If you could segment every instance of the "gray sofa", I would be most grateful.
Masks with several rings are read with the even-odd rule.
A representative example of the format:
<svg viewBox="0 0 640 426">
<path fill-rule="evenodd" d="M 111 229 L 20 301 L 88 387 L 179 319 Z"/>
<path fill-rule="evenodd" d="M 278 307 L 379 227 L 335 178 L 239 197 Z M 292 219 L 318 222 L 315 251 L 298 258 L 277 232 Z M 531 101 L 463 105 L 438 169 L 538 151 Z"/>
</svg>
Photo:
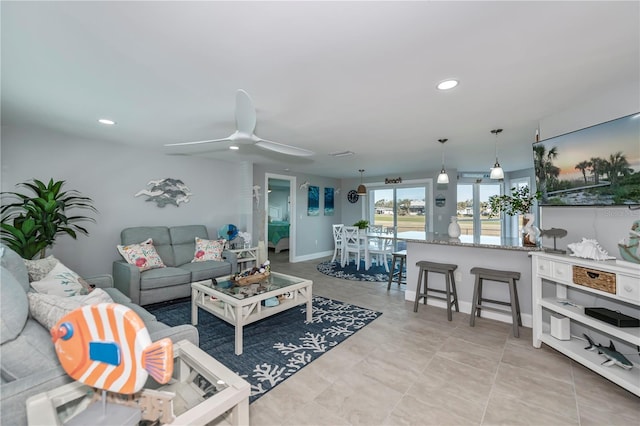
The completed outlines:
<svg viewBox="0 0 640 426">
<path fill-rule="evenodd" d="M 2 253 L 0 271 L 0 313 L 1 317 L 0 330 L 1 345 L 0 350 L 1 381 L 0 398 L 0 425 L 23 425 L 27 423 L 26 410 L 26 400 L 31 396 L 54 389 L 72 381 L 59 364 L 53 345 L 49 331 L 29 315 L 29 306 L 27 294 L 30 288 L 27 270 L 21 257 L 4 245 L 0 245 Z M 160 322 L 151 314 L 114 288 L 111 276 L 105 275 L 86 279 L 89 283 L 105 290 L 116 303 L 126 305 L 137 313 L 145 323 L 153 341 L 168 337 L 174 342 L 186 339 L 198 345 L 199 339 L 197 329 L 189 324 L 172 327 Z"/>
<path fill-rule="evenodd" d="M 224 261 L 217 261 L 191 262 L 194 257 L 195 249 L 195 238 L 210 239 L 205 225 L 188 225 L 169 227 L 161 226 L 139 227 L 126 228 L 121 233 L 121 244 L 125 245 L 141 243 L 149 238 L 153 238 L 153 245 L 166 267 L 153 269 L 141 272 L 136 266 L 120 260 L 113 263 L 113 275 L 115 287 L 131 298 L 134 303 L 145 305 L 187 297 L 191 295 L 190 283 L 232 274 L 237 271 L 237 257 L 235 253 L 225 250 L 222 254 Z"/>
</svg>

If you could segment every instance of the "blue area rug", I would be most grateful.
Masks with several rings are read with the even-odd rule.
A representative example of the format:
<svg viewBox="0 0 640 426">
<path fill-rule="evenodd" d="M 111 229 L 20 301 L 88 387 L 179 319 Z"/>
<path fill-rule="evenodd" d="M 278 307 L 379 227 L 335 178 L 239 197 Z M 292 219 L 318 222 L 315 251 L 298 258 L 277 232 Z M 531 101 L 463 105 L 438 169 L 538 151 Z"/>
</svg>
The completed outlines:
<svg viewBox="0 0 640 426">
<path fill-rule="evenodd" d="M 198 329 L 200 337 L 200 348 L 248 381 L 251 385 L 251 403 L 282 382 L 377 318 L 382 313 L 314 295 L 313 300 L 313 318 L 311 323 L 306 323 L 306 303 L 244 327 L 243 354 L 238 356 L 234 354 L 235 335 L 233 326 L 198 308 Z M 160 321 L 171 326 L 191 323 L 191 299 L 183 299 L 169 304 L 158 304 L 145 307 Z"/>
<path fill-rule="evenodd" d="M 323 274 L 338 278 L 355 281 L 388 282 L 389 277 L 389 273 L 386 272 L 384 265 L 379 266 L 373 263 L 369 270 L 365 270 L 363 259 L 360 263 L 360 267 L 357 271 L 355 260 L 348 264 L 343 268 L 339 262 L 326 261 L 317 265 L 317 270 Z M 398 273 L 398 267 L 393 271 L 394 273 Z M 389 263 L 389 270 L 392 271 L 390 261 Z"/>
</svg>

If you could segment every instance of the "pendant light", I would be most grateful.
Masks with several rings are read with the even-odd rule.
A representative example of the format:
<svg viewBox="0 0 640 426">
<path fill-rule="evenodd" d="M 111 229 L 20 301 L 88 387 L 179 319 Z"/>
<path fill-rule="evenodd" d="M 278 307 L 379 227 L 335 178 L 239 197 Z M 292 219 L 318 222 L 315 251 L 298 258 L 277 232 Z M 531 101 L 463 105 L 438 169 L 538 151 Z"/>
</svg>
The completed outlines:
<svg viewBox="0 0 640 426">
<path fill-rule="evenodd" d="M 357 194 L 360 196 L 366 196 L 367 194 L 367 190 L 365 186 L 364 186 L 362 182 L 364 169 L 359 169 L 359 171 L 361 175 L 361 182 L 357 189 Z"/>
<path fill-rule="evenodd" d="M 444 157 L 445 153 L 444 152 L 444 144 L 449 140 L 445 138 L 446 139 L 441 139 L 437 140 L 442 144 L 442 168 L 440 173 L 437 178 L 437 183 L 440 184 L 447 184 L 449 183 L 449 179 L 444 166 L 445 162 Z"/>
<path fill-rule="evenodd" d="M 502 168 L 499 163 L 497 153 L 497 146 L 498 136 L 504 129 L 495 129 L 490 132 L 495 135 L 495 158 L 496 158 L 494 166 L 490 170 L 490 179 L 504 179 L 504 172 Z"/>
</svg>

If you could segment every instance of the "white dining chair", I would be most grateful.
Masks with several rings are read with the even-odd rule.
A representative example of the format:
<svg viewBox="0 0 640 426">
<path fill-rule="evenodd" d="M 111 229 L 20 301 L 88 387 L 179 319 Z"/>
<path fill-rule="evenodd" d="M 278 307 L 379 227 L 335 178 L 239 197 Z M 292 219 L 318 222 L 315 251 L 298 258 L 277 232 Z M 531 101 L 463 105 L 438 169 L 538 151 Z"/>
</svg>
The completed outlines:
<svg viewBox="0 0 640 426">
<path fill-rule="evenodd" d="M 350 262 L 350 256 L 351 252 L 355 255 L 355 259 L 357 270 L 359 269 L 361 258 L 364 251 L 364 247 L 360 233 L 360 229 L 355 226 L 344 226 L 343 229 L 342 256 L 342 267 L 343 267 Z"/>
<path fill-rule="evenodd" d="M 333 258 L 332 258 L 331 262 L 335 262 L 338 252 L 340 253 L 340 259 L 341 263 L 342 261 L 343 246 L 342 248 L 343 241 L 343 232 L 344 224 L 333 224 L 332 226 L 333 230 L 334 248 Z"/>
<path fill-rule="evenodd" d="M 389 273 L 388 256 L 391 257 L 394 251 L 394 240 L 391 238 L 378 238 L 377 245 L 369 245 L 368 250 L 369 257 L 370 261 L 375 259 L 378 266 L 384 265 L 386 272 Z"/>
<path fill-rule="evenodd" d="M 384 233 L 387 234 L 393 235 L 393 244 L 394 250 L 396 250 L 398 246 L 397 245 L 397 227 L 395 226 L 386 226 L 384 229 Z"/>
</svg>

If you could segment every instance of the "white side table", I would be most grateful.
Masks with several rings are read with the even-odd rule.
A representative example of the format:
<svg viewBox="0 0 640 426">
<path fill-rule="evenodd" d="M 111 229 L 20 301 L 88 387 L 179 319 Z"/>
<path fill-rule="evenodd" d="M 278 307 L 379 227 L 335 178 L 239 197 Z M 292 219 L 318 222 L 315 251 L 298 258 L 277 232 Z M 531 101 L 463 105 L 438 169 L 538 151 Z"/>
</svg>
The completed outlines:
<svg viewBox="0 0 640 426">
<path fill-rule="evenodd" d="M 233 249 L 229 250 L 237 255 L 237 260 L 238 272 L 241 272 L 245 270 L 250 269 L 255 266 L 257 266 L 258 251 L 258 247 L 251 247 L 249 248 Z"/>
<path fill-rule="evenodd" d="M 188 341 L 184 340 L 173 345 L 174 357 L 174 372 L 172 380 L 166 385 L 159 386 L 157 390 L 176 393 L 173 402 L 175 418 L 169 425 L 205 425 L 224 415 L 226 421 L 235 426 L 249 425 L 249 406 L 250 384 L 212 357 Z M 89 396 L 93 392 L 91 388 L 79 382 L 74 382 L 31 397 L 26 400 L 28 425 L 63 425 L 68 419 L 60 418 L 58 408 L 66 404 L 69 409 L 76 407 L 81 410 L 86 407 Z"/>
</svg>

